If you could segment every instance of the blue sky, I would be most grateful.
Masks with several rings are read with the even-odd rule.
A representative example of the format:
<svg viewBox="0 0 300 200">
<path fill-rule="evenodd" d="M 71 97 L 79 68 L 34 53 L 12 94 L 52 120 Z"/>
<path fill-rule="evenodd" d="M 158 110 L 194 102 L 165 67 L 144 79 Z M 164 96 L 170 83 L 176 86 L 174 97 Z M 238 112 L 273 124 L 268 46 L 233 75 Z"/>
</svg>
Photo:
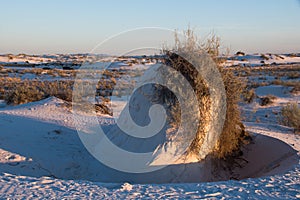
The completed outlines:
<svg viewBox="0 0 300 200">
<path fill-rule="evenodd" d="M 300 0 L 253 0 L 249 1 L 235 0 L 148 0 L 111 0 L 107 1 L 95 0 L 86 1 L 66 0 L 51 0 L 47 1 L 35 0 L 0 0 L 1 11 L 0 16 L 0 54 L 7 53 L 29 53 L 33 54 L 50 53 L 70 53 L 89 52 L 100 42 L 117 33 L 139 27 L 158 27 L 181 30 L 190 25 L 200 37 L 205 38 L 211 31 L 221 37 L 224 48 L 228 47 L 233 53 L 239 50 L 249 53 L 264 52 L 284 53 L 289 52 L 300 52 Z M 119 48 L 116 44 L 111 50 Z"/>
</svg>

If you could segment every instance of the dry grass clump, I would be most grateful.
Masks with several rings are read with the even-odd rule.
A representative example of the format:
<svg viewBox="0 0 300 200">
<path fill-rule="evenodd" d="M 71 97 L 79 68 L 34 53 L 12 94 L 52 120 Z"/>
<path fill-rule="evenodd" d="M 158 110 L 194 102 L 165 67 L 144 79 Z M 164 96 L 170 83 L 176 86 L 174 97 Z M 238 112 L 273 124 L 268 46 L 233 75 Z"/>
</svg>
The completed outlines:
<svg viewBox="0 0 300 200">
<path fill-rule="evenodd" d="M 300 92 L 300 81 L 286 81 L 285 83 L 284 81 L 282 85 L 285 86 L 289 87 L 293 87 L 291 91 L 289 92 L 296 94 L 299 92 Z"/>
<path fill-rule="evenodd" d="M 260 57 L 265 60 L 269 60 L 269 56 L 268 58 L 265 54 L 261 54 L 261 56 Z"/>
<path fill-rule="evenodd" d="M 41 75 L 45 70 L 37 68 L 27 68 L 29 69 L 20 70 L 19 72 L 20 74 L 31 73 L 37 75 Z"/>
<path fill-rule="evenodd" d="M 289 92 L 296 94 L 299 92 L 300 92 L 300 81 L 287 81 L 279 80 L 275 80 L 271 82 L 273 83 L 272 84 L 276 85 L 280 85 L 288 87 L 292 87 L 291 91 Z"/>
<path fill-rule="evenodd" d="M 295 71 L 297 72 L 288 72 L 286 76 L 287 76 L 288 79 L 296 79 L 300 78 L 300 72 L 298 71 L 299 72 Z"/>
<path fill-rule="evenodd" d="M 5 99 L 7 103 L 8 104 L 12 104 L 16 105 L 26 103 L 43 99 L 44 95 L 41 91 L 37 89 L 36 85 L 30 84 L 30 82 L 23 82 L 25 83 L 18 84 L 8 93 Z"/>
<path fill-rule="evenodd" d="M 295 103 L 290 103 L 283 107 L 282 106 L 281 113 L 281 118 L 280 120 L 283 125 L 289 126 L 294 128 L 295 132 L 296 133 L 300 133 L 300 108 L 297 103 L 293 102 Z"/>
<path fill-rule="evenodd" d="M 66 101 L 66 106 L 71 106 L 73 95 L 73 88 L 74 82 L 73 80 L 47 81 L 25 80 L 23 81 L 14 78 L 6 79 L 6 86 L 2 88 L 0 86 L 0 93 L 7 103 L 7 104 L 16 105 L 28 103 L 41 100 L 49 97 L 53 96 Z M 103 100 L 94 104 L 85 105 L 84 103 L 79 109 L 85 110 L 91 110 L 91 106 L 96 113 L 100 113 L 112 115 L 112 111 L 108 107 L 104 101 L 105 97 L 99 97 Z M 84 98 L 85 91 L 82 91 L 77 94 L 79 97 L 77 98 Z M 84 84 L 92 84 L 88 81 L 85 81 Z M 11 80 L 19 80 L 19 81 L 14 82 Z M 89 95 L 94 95 L 93 93 Z M 10 80 L 9 83 L 7 80 Z"/>
<path fill-rule="evenodd" d="M 225 158 L 233 154 L 240 149 L 240 147 L 244 140 L 248 136 L 241 121 L 241 118 L 238 106 L 238 102 L 240 101 L 241 94 L 245 87 L 241 80 L 230 71 L 223 68 L 219 65 L 218 57 L 219 53 L 220 41 L 218 37 L 213 36 L 204 43 L 198 45 L 197 39 L 192 30 L 188 30 L 184 33 L 186 37 L 186 41 L 179 41 L 177 36 L 175 39 L 175 47 L 171 51 L 165 50 L 167 57 L 165 61 L 165 64 L 170 66 L 181 73 L 186 78 L 193 88 L 198 100 L 200 113 L 200 122 L 198 131 L 196 137 L 190 147 L 189 152 L 195 154 L 199 153 L 203 141 L 205 127 L 207 124 L 207 118 L 209 118 L 209 109 L 211 105 L 209 90 L 201 77 L 190 63 L 176 54 L 199 54 L 206 52 L 214 59 L 217 64 L 223 80 L 225 88 L 227 101 L 226 116 L 222 132 L 215 148 L 214 155 L 219 158 Z M 180 124 L 180 114 L 178 104 L 175 104 L 175 108 L 172 109 L 178 112 L 173 112 L 173 117 L 177 125 Z M 169 94 L 165 92 L 161 95 Z"/>
<path fill-rule="evenodd" d="M 242 124 L 240 112 L 238 105 L 241 99 L 241 95 L 244 90 L 245 86 L 241 80 L 230 71 L 223 68 L 219 66 L 219 69 L 223 79 L 226 93 L 227 108 L 226 109 L 226 116 L 224 124 L 222 133 L 221 133 L 219 141 L 216 147 L 215 154 L 218 158 L 226 158 L 226 156 L 233 155 L 240 151 L 241 144 L 244 144 L 249 137 L 248 133 L 245 132 L 245 128 L 243 124 Z"/>
<path fill-rule="evenodd" d="M 272 95 L 269 95 L 265 96 L 261 98 L 260 99 L 260 105 L 262 106 L 266 106 L 271 104 L 275 102 L 274 101 L 277 97 Z"/>
<path fill-rule="evenodd" d="M 8 104 L 12 104 L 15 105 L 27 103 L 35 101 L 37 101 L 53 96 L 67 101 L 71 101 L 72 99 L 72 89 L 73 81 L 52 81 L 54 82 L 48 81 L 31 81 L 25 80 L 25 81 L 17 83 L 14 84 L 6 93 L 5 99 Z"/>
<path fill-rule="evenodd" d="M 40 80 L 21 80 L 21 78 L 11 77 L 0 77 L 0 99 L 4 99 L 7 104 L 13 105 L 17 105 L 37 101 L 53 96 L 57 97 L 70 103 L 72 101 L 74 80 L 70 79 L 71 80 L 44 81 Z M 101 79 L 98 83 L 96 87 L 96 93 L 90 95 L 95 95 L 100 97 L 102 96 L 110 96 L 114 85 L 116 81 L 114 77 L 109 78 L 111 79 Z M 92 106 L 97 113 L 111 114 L 111 110 L 106 106 L 106 103 L 101 101 Z M 104 74 L 107 76 L 115 76 L 119 75 L 114 75 L 114 72 L 105 72 Z M 55 72 L 60 71 L 64 70 L 43 70 L 41 69 L 34 72 L 51 71 Z M 64 73 L 73 76 L 73 71 L 64 71 Z M 90 80 L 86 80 L 84 84 L 91 84 Z M 84 97 L 84 92 L 82 91 L 78 96 Z M 106 92 L 100 95 L 100 91 L 104 91 Z M 30 69 L 26 71 L 32 72 Z M 65 105 L 69 105 L 68 103 Z"/>
<path fill-rule="evenodd" d="M 167 52 L 167 57 L 164 62 L 167 65 L 180 72 L 187 80 L 194 90 L 197 100 L 200 113 L 200 118 L 199 125 L 196 136 L 191 145 L 189 151 L 190 151 L 196 154 L 200 149 L 205 135 L 199 133 L 205 133 L 206 124 L 209 123 L 210 115 L 210 111 L 211 101 L 210 96 L 209 89 L 206 85 L 201 76 L 193 66 L 193 65 L 180 56 L 175 53 Z M 173 98 L 177 98 L 174 95 L 173 97 L 171 92 L 166 88 L 161 91 L 161 96 L 165 98 L 165 103 L 171 104 L 171 114 L 170 118 L 174 119 L 173 123 L 176 126 L 181 123 L 182 112 L 180 112 L 180 107 L 179 103 Z M 176 77 L 170 77 L 170 80 L 174 80 L 172 84 L 176 84 L 180 87 L 182 83 L 176 83 Z M 188 116 L 183 116 L 184 118 L 188 118 L 193 119 L 195 113 L 189 113 Z M 195 123 L 191 121 L 190 123 Z"/>
<path fill-rule="evenodd" d="M 7 90 L 8 90 L 12 88 L 17 84 L 21 82 L 21 79 L 20 78 L 4 77 L 0 77 L 0 99 L 5 99 L 7 95 L 6 96 Z"/>
<path fill-rule="evenodd" d="M 255 89 L 253 88 L 249 89 L 246 89 L 242 92 L 243 100 L 248 103 L 252 103 L 257 96 L 255 92 Z"/>
</svg>

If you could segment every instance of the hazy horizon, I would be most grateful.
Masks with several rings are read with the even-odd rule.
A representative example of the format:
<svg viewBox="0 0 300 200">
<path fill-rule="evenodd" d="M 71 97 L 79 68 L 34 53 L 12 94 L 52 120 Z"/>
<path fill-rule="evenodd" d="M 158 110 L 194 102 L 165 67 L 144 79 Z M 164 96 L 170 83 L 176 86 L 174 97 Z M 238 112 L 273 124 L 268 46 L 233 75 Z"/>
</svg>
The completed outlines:
<svg viewBox="0 0 300 200">
<path fill-rule="evenodd" d="M 11 0 L 13 1 L 0 1 L 2 9 L 0 15 L 1 19 L 0 24 L 0 54 L 17 53 L 33 54 L 88 53 L 99 43 L 112 36 L 121 32 L 141 27 L 159 27 L 174 30 L 183 30 L 190 26 L 203 40 L 212 32 L 221 38 L 223 51 L 228 47 L 232 54 L 238 51 L 242 51 L 246 53 L 300 53 L 300 26 L 299 22 L 300 16 L 300 3 L 296 0 L 281 1 L 277 0 L 254 1 L 239 1 L 235 0 L 223 1 L 200 1 L 192 0 L 187 2 L 181 1 L 175 2 L 170 0 L 162 1 L 155 0 L 151 1 L 120 1 L 116 0 L 110 1 L 62 1 L 54 0 L 48 2 Z M 110 47 L 111 52 L 123 47 L 116 45 Z"/>
</svg>

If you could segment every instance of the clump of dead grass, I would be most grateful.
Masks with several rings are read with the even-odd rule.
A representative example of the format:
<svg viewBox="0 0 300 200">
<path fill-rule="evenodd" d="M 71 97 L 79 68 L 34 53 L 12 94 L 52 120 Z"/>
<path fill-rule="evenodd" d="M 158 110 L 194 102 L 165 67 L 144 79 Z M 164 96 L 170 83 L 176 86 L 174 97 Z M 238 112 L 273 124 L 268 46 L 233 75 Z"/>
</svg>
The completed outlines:
<svg viewBox="0 0 300 200">
<path fill-rule="evenodd" d="M 252 103 L 257 96 L 255 92 L 255 89 L 253 88 L 250 89 L 249 87 L 248 89 L 246 89 L 242 92 L 243 100 L 248 103 Z"/>
<path fill-rule="evenodd" d="M 197 155 L 199 152 L 203 141 L 205 125 L 207 127 L 207 118 L 209 118 L 209 108 L 211 105 L 211 101 L 209 97 L 209 90 L 201 77 L 197 73 L 193 66 L 187 61 L 182 58 L 175 53 L 171 52 L 187 53 L 194 54 L 206 52 L 213 58 L 217 65 L 222 77 L 225 86 L 227 106 L 226 111 L 226 116 L 222 132 L 213 153 L 215 157 L 224 158 L 233 154 L 240 149 L 240 146 L 244 143 L 245 139 L 250 136 L 246 132 L 241 120 L 240 112 L 238 106 L 243 89 L 244 90 L 245 86 L 239 78 L 234 75 L 232 71 L 222 68 L 218 59 L 220 44 L 220 39 L 214 35 L 205 42 L 201 44 L 197 44 L 199 43 L 192 30 L 188 29 L 185 33 L 186 41 L 181 41 L 175 36 L 175 46 L 173 49 L 163 51 L 168 54 L 164 62 L 165 63 L 181 73 L 189 82 L 194 89 L 198 100 L 200 112 L 200 117 L 201 117 L 198 131 L 196 136 L 189 149 L 189 152 Z M 175 124 L 180 124 L 180 113 L 177 103 L 173 108 L 172 116 L 175 120 Z M 168 94 L 166 91 L 161 95 Z"/>
<path fill-rule="evenodd" d="M 54 96 L 63 100 L 67 101 L 71 101 L 72 99 L 72 89 L 73 81 L 38 81 L 26 80 L 24 81 L 12 84 L 10 89 L 6 91 L 5 99 L 8 104 L 12 104 L 15 105 L 27 103 L 41 100 L 47 98 L 51 96 Z"/>
<path fill-rule="evenodd" d="M 274 103 L 274 101 L 277 97 L 273 95 L 266 95 L 268 96 L 261 97 L 260 100 L 260 105 L 263 106 L 272 105 L 270 104 Z"/>
<path fill-rule="evenodd" d="M 289 126 L 294 128 L 295 132 L 296 133 L 300 133 L 300 108 L 297 103 L 293 102 L 295 103 L 290 103 L 285 106 L 282 107 L 281 111 L 281 115 L 280 122 L 284 125 Z"/>
</svg>

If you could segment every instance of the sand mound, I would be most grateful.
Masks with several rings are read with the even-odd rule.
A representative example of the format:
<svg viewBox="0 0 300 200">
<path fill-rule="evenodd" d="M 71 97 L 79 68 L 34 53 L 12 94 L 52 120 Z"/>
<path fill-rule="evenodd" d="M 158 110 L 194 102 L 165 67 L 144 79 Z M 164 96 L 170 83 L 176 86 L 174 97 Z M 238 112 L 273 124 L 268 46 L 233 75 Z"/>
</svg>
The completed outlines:
<svg viewBox="0 0 300 200">
<path fill-rule="evenodd" d="M 292 168 L 294 165 L 299 163 L 299 159 L 295 150 L 289 145 L 280 140 L 259 134 L 254 134 L 252 142 L 243 148 L 243 155 L 235 160 L 236 165 L 231 168 L 224 169 L 223 165 L 209 158 L 207 158 L 201 162 L 178 164 L 171 165 L 160 170 L 148 173 L 136 174 L 120 172 L 110 168 L 102 164 L 89 154 L 81 142 L 76 131 L 71 122 L 66 122 L 63 126 L 61 120 L 57 120 L 55 116 L 71 120 L 70 113 L 61 108 L 62 104 L 58 104 L 54 98 L 42 103 L 30 104 L 34 109 L 30 109 L 25 105 L 16 109 L 5 108 L 0 110 L 0 116 L 1 132 L 0 137 L 1 141 L 0 150 L 0 172 L 21 175 L 27 175 L 36 177 L 45 176 L 50 176 L 65 179 L 82 179 L 105 182 L 156 183 L 187 182 L 201 182 L 234 179 L 242 179 L 250 177 L 258 177 L 282 173 Z M 45 109 L 51 105 L 51 109 L 46 109 L 50 113 L 45 113 Z M 111 124 L 106 127 L 110 128 L 115 124 Z"/>
</svg>

